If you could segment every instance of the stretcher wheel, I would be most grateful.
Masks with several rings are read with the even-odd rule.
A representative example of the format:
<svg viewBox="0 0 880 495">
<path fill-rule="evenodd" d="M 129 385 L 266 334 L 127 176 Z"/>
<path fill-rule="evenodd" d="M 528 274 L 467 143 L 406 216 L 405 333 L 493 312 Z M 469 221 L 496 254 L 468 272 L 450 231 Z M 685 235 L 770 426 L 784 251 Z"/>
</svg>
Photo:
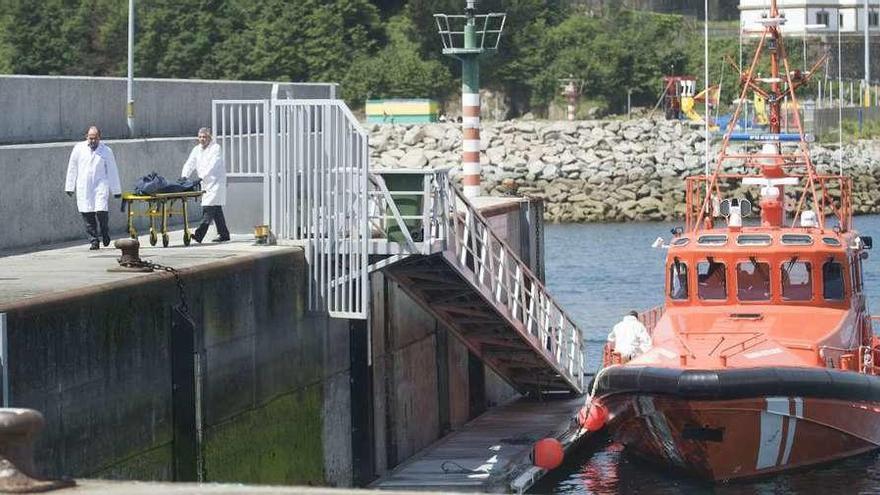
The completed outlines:
<svg viewBox="0 0 880 495">
<path fill-rule="evenodd" d="M 151 230 L 149 240 L 151 246 L 155 246 L 156 245 L 158 240 L 156 232 Z"/>
<path fill-rule="evenodd" d="M 169 236 L 167 233 L 163 233 L 162 236 L 162 243 L 163 247 L 168 247 L 169 243 Z"/>
<path fill-rule="evenodd" d="M 190 231 L 184 230 L 183 237 L 183 241 L 185 246 L 189 246 L 191 242 L 191 236 L 189 232 Z"/>
</svg>

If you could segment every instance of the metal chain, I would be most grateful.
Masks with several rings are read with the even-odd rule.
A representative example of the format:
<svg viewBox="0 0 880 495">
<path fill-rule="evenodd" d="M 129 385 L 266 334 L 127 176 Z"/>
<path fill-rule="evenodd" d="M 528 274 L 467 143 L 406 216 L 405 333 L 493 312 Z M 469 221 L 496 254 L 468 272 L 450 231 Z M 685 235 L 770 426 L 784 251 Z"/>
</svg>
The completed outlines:
<svg viewBox="0 0 880 495">
<path fill-rule="evenodd" d="M 182 278 L 181 278 L 178 270 L 172 267 L 158 264 L 142 260 L 136 262 L 122 263 L 122 266 L 137 268 L 149 268 L 155 270 L 163 271 L 171 273 L 174 276 L 178 291 L 179 300 L 180 302 L 179 306 L 181 310 L 185 315 L 189 316 L 188 304 L 186 299 L 185 286 Z"/>
</svg>

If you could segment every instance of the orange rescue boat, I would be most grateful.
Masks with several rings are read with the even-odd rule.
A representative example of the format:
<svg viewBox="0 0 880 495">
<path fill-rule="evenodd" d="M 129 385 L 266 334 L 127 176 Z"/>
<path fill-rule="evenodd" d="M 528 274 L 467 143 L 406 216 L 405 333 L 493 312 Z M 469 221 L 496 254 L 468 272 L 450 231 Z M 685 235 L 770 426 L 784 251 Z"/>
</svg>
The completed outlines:
<svg viewBox="0 0 880 495">
<path fill-rule="evenodd" d="M 857 455 L 880 447 L 880 342 L 874 335 L 864 296 L 862 264 L 873 242 L 852 229 L 851 179 L 842 175 L 819 175 L 811 160 L 808 141 L 797 111 L 793 112 L 797 134 L 780 132 L 780 105 L 786 99 L 797 109 L 797 89 L 808 81 L 823 60 L 806 73 L 789 69 L 780 29 L 785 20 L 772 0 L 751 65 L 738 69 L 742 86 L 738 106 L 721 143 L 712 174 L 687 178 L 686 228 L 676 230 L 667 247 L 665 305 L 640 315 L 652 336 L 652 349 L 625 362 L 606 345 L 604 364 L 594 380 L 589 401 L 579 418 L 588 429 L 606 428 L 625 449 L 641 457 L 711 480 L 727 480 L 768 474 Z M 770 105 L 769 133 L 756 136 L 733 133 L 749 90 L 762 95 Z M 750 222 L 751 202 L 740 195 L 752 190 L 759 202 L 760 222 Z M 756 70 L 763 55 L 769 56 L 771 77 L 758 78 Z M 744 150 L 731 150 L 731 143 L 745 140 Z"/>
</svg>

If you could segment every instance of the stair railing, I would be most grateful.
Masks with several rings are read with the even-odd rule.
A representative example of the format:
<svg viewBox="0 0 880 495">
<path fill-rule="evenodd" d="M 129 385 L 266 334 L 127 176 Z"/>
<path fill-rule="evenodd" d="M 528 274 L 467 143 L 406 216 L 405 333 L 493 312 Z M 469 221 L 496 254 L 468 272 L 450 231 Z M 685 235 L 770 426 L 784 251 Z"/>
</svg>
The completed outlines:
<svg viewBox="0 0 880 495">
<path fill-rule="evenodd" d="M 517 330 L 531 340 L 540 350 L 547 360 L 556 365 L 570 383 L 583 390 L 583 338 L 582 331 L 554 299 L 547 289 L 510 246 L 493 231 L 487 220 L 456 186 L 449 182 L 435 189 L 442 195 L 436 203 L 444 206 L 445 240 L 447 250 L 454 254 L 451 258 L 464 272 L 470 272 L 472 283 L 491 298 L 496 306 L 502 308 L 508 318 L 516 323 Z M 444 175 L 437 180 L 450 180 Z"/>
</svg>

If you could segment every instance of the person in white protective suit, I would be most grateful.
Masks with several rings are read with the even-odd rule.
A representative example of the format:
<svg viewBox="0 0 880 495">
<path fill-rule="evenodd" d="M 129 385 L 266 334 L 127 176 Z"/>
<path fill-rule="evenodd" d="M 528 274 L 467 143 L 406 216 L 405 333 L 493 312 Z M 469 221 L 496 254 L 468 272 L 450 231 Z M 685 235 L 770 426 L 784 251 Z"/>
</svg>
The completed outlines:
<svg viewBox="0 0 880 495">
<path fill-rule="evenodd" d="M 203 211 L 203 217 L 193 236 L 196 241 L 201 243 L 211 223 L 214 223 L 218 236 L 211 242 L 224 242 L 230 240 L 230 234 L 226 224 L 222 208 L 225 204 L 226 194 L 226 172 L 220 145 L 213 142 L 210 128 L 199 128 L 197 136 L 198 143 L 193 149 L 183 166 L 181 176 L 188 179 L 193 172 L 202 180 L 202 187 L 204 194 L 201 199 Z"/>
<path fill-rule="evenodd" d="M 102 142 L 99 129 L 93 125 L 87 131 L 86 140 L 75 145 L 70 156 L 66 175 L 65 192 L 70 196 L 76 195 L 78 209 L 82 216 L 91 250 L 96 250 L 100 247 L 98 226 L 100 226 L 100 239 L 105 247 L 110 243 L 109 226 L 109 197 L 112 192 L 114 198 L 121 198 L 121 188 L 117 164 L 112 150 Z"/>
<path fill-rule="evenodd" d="M 649 350 L 652 346 L 652 340 L 646 328 L 638 319 L 638 313 L 635 311 L 630 311 L 622 320 L 614 326 L 607 339 L 613 346 L 615 352 L 619 353 L 625 361 L 633 358 Z"/>
</svg>

